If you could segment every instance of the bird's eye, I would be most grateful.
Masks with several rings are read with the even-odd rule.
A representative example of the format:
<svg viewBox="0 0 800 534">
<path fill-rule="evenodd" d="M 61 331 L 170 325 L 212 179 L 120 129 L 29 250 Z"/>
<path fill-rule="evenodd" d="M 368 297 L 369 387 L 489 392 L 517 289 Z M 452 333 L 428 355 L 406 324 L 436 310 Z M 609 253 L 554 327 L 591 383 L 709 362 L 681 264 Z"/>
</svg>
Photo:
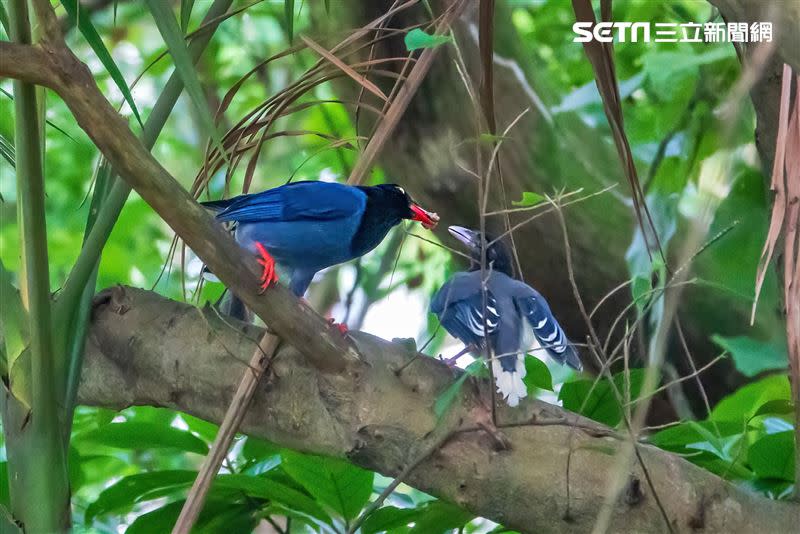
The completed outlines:
<svg viewBox="0 0 800 534">
<path fill-rule="evenodd" d="M 400 186 L 396 186 L 396 189 L 401 193 L 404 195 L 406 195 L 406 191 L 401 187 Z"/>
</svg>

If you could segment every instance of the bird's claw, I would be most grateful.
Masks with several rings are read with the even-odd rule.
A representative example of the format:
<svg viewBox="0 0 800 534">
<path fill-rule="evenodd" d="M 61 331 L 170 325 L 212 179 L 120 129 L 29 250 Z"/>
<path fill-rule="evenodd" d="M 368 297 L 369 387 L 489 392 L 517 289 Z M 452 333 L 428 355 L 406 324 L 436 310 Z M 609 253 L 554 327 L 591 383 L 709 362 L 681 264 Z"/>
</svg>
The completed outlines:
<svg viewBox="0 0 800 534">
<path fill-rule="evenodd" d="M 457 361 L 460 357 L 462 355 L 457 355 L 453 357 L 447 358 L 445 358 L 441 355 L 439 355 L 439 360 L 443 362 L 448 368 L 453 369 L 457 367 Z"/>
<path fill-rule="evenodd" d="M 257 260 L 258 264 L 262 266 L 262 273 L 260 278 L 261 284 L 259 294 L 263 293 L 267 289 L 277 283 L 278 277 L 275 266 L 275 260 L 261 243 L 256 242 L 255 246 L 260 256 Z"/>
</svg>

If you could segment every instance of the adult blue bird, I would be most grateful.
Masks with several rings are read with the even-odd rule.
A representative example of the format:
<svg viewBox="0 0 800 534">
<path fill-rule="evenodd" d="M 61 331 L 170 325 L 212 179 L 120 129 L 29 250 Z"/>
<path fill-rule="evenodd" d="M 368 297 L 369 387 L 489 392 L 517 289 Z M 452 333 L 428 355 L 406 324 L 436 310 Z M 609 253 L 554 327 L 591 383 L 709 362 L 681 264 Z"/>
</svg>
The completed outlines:
<svg viewBox="0 0 800 534">
<path fill-rule="evenodd" d="M 452 335 L 464 343 L 466 348 L 461 352 L 485 350 L 487 338 L 491 349 L 493 373 L 498 391 L 510 406 L 517 406 L 520 399 L 527 396 L 527 389 L 523 381 L 526 374 L 524 359 L 527 351 L 543 350 L 554 360 L 578 370 L 582 368 L 578 354 L 567 338 L 541 294 L 527 284 L 514 278 L 510 254 L 502 241 L 486 235 L 486 303 L 481 288 L 481 232 L 451 225 L 448 230 L 457 239 L 469 248 L 471 262 L 469 271 L 457 273 L 444 284 L 433 298 L 430 308 L 439 318 L 441 325 Z"/>
<path fill-rule="evenodd" d="M 321 181 L 298 181 L 257 193 L 242 195 L 229 199 L 201 203 L 216 213 L 216 219 L 225 223 L 233 223 L 235 240 L 244 248 L 256 255 L 262 268 L 262 291 L 278 280 L 278 273 L 289 278 L 289 287 L 298 296 L 303 296 L 316 273 L 325 268 L 354 259 L 374 249 L 392 228 L 405 219 L 417 221 L 430 230 L 438 223 L 438 215 L 422 208 L 399 186 L 392 184 L 372 186 L 353 186 Z"/>
</svg>

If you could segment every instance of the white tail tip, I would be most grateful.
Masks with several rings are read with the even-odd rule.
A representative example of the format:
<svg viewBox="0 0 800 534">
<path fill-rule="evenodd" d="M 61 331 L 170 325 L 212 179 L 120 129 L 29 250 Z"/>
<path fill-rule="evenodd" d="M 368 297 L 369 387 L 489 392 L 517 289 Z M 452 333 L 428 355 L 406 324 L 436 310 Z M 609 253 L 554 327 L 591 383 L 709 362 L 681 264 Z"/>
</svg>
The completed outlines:
<svg viewBox="0 0 800 534">
<path fill-rule="evenodd" d="M 523 381 L 526 374 L 524 362 L 525 355 L 521 354 L 517 356 L 515 372 L 512 372 L 503 370 L 498 359 L 492 361 L 493 372 L 498 392 L 502 395 L 507 404 L 512 407 L 516 407 L 521 399 L 527 397 L 527 389 Z"/>
</svg>

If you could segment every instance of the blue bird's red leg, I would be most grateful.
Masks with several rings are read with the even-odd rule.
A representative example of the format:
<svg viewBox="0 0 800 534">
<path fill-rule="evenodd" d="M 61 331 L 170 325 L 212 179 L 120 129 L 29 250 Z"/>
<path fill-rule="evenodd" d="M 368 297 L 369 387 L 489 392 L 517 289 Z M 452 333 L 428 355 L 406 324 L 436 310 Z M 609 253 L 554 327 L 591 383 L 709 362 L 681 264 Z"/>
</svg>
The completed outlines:
<svg viewBox="0 0 800 534">
<path fill-rule="evenodd" d="M 349 330 L 346 324 L 342 323 L 336 323 L 334 319 L 332 318 L 328 318 L 328 322 L 331 326 L 336 327 L 343 336 L 347 335 L 349 331 Z"/>
<path fill-rule="evenodd" d="M 260 287 L 260 293 L 262 293 L 278 281 L 278 276 L 275 267 L 275 260 L 261 243 L 257 242 L 254 244 L 260 256 L 257 261 L 263 268 L 260 280 L 262 283 Z"/>
</svg>

